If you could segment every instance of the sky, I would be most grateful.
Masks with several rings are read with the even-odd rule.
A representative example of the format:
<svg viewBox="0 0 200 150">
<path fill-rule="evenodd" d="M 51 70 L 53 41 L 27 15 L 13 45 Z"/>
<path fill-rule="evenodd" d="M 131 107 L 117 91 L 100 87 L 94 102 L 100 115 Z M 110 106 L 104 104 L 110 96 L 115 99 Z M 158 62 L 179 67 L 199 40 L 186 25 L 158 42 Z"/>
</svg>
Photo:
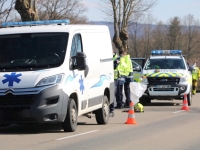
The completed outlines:
<svg viewBox="0 0 200 150">
<path fill-rule="evenodd" d="M 188 15 L 189 14 L 193 15 L 195 19 L 200 20 L 200 0 L 157 0 L 157 4 L 147 13 L 149 13 L 158 21 L 163 21 L 164 23 L 168 22 L 170 18 L 177 17 L 175 16 L 182 18 Z M 85 14 L 88 17 L 89 21 L 109 21 L 105 19 L 106 17 L 104 13 L 97 7 L 97 2 L 100 2 L 100 0 L 83 0 L 84 3 L 88 10 Z"/>
</svg>

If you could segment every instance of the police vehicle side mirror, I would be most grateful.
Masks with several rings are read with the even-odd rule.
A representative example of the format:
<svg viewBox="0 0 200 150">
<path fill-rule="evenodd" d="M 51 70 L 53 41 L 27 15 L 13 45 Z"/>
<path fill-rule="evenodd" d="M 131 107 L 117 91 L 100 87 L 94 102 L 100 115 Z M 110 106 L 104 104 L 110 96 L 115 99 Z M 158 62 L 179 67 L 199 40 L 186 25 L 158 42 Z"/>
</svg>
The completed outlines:
<svg viewBox="0 0 200 150">
<path fill-rule="evenodd" d="M 134 69 L 133 67 L 133 71 L 135 71 L 140 72 L 141 70 L 142 69 L 138 66 L 137 65 Z"/>
<path fill-rule="evenodd" d="M 72 62 L 72 69 L 75 70 L 76 69 L 81 70 L 85 70 L 87 65 L 86 62 L 86 57 L 85 53 L 81 52 L 77 52 L 76 56 L 71 57 L 72 61 L 71 64 Z"/>
<path fill-rule="evenodd" d="M 195 69 L 194 68 L 193 66 L 189 66 L 188 70 L 191 72 Z"/>
</svg>

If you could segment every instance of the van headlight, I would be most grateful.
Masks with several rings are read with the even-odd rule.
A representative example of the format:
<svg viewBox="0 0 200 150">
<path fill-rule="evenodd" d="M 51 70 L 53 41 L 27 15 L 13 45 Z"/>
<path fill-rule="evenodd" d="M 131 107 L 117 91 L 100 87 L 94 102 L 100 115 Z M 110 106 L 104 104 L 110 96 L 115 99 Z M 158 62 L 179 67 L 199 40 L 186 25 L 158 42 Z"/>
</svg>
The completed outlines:
<svg viewBox="0 0 200 150">
<path fill-rule="evenodd" d="M 182 77 L 180 78 L 180 82 L 186 82 L 188 79 L 187 75 L 186 77 Z"/>
<path fill-rule="evenodd" d="M 62 79 L 64 74 L 57 74 L 59 75 L 55 75 L 41 79 L 38 83 L 37 86 L 44 86 L 53 84 L 60 83 Z"/>
</svg>

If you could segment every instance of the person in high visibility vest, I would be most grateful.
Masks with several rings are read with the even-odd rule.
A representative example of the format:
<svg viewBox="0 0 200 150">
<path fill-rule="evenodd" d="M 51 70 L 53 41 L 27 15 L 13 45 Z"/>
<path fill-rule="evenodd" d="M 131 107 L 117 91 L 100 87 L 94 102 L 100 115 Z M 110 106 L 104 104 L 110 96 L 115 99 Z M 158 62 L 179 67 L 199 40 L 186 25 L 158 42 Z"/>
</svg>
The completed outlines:
<svg viewBox="0 0 200 150">
<path fill-rule="evenodd" d="M 131 100 L 130 97 L 130 82 L 133 82 L 133 71 L 132 62 L 129 55 L 124 51 L 119 51 L 120 57 L 120 62 L 117 68 L 118 73 L 117 84 L 117 91 L 116 95 L 117 107 L 115 108 L 120 108 L 121 110 L 124 106 L 123 97 L 123 88 L 124 86 L 124 90 L 126 98 L 125 106 L 129 106 Z"/>
<path fill-rule="evenodd" d="M 129 107 L 131 100 L 130 86 L 130 82 L 131 82 L 135 81 L 133 79 L 133 71 L 132 62 L 130 58 L 130 54 L 129 56 L 125 51 L 124 54 L 126 56 L 124 56 L 126 64 L 127 64 L 127 67 L 125 71 L 127 75 L 125 77 L 124 90 L 126 98 L 125 105 L 125 107 Z"/>
<path fill-rule="evenodd" d="M 200 80 L 200 71 L 198 67 L 196 66 L 196 62 L 194 62 L 193 65 L 192 78 L 192 83 L 193 81 L 192 85 L 193 91 L 192 92 L 194 96 L 196 93 L 196 89 L 198 84 L 198 80 Z"/>
<path fill-rule="evenodd" d="M 115 87 L 114 92 L 116 98 L 117 87 L 117 83 L 118 73 L 117 69 L 116 69 L 119 64 L 120 60 L 120 58 L 115 51 L 114 53 L 113 51 L 113 58 L 114 72 L 114 89 Z M 113 102 L 113 103 L 110 104 L 110 117 L 114 117 L 114 103 L 115 99 Z"/>
</svg>

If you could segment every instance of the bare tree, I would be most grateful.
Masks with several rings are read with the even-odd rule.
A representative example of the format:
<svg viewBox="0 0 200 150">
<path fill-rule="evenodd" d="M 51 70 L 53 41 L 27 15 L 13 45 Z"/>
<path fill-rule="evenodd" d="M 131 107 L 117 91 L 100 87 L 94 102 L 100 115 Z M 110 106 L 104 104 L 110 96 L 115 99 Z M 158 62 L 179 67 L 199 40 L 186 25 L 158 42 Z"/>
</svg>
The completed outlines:
<svg viewBox="0 0 200 150">
<path fill-rule="evenodd" d="M 15 9 L 17 10 L 21 17 L 22 21 L 30 21 L 39 20 L 38 13 L 36 7 L 36 0 L 16 0 Z"/>
<path fill-rule="evenodd" d="M 144 12 L 148 10 L 153 7 L 156 3 L 157 0 L 101 0 L 106 6 L 105 10 L 103 10 L 103 12 L 110 16 L 113 19 L 114 23 L 114 31 L 115 33 L 113 38 L 113 42 L 118 50 L 127 51 L 129 50 L 128 41 L 129 38 L 127 30 L 128 25 L 129 21 L 131 21 L 133 16 L 138 13 Z"/>
<path fill-rule="evenodd" d="M 153 37 L 153 24 L 155 20 L 152 15 L 148 14 L 148 15 L 145 20 L 145 23 L 143 27 L 144 27 L 144 46 L 143 57 L 144 57 L 146 58 L 149 54 L 149 52 L 151 49 L 152 42 L 151 42 L 153 38 L 152 35 Z"/>
<path fill-rule="evenodd" d="M 156 25 L 154 32 L 154 44 L 153 44 L 155 49 L 160 49 L 162 50 L 167 48 L 166 39 L 166 34 L 167 30 L 166 32 L 166 27 L 163 23 L 162 21 L 159 21 Z"/>
<path fill-rule="evenodd" d="M 175 49 L 177 45 L 178 41 L 179 36 L 180 38 L 181 30 L 180 19 L 177 17 L 173 17 L 175 18 L 170 19 L 170 24 L 168 28 L 168 35 L 169 45 L 169 49 Z"/>
<path fill-rule="evenodd" d="M 0 0 L 0 19 L 3 23 L 3 20 L 5 23 L 8 19 L 10 15 L 12 10 L 13 10 L 13 7 L 15 3 L 15 0 L 9 0 L 11 1 L 5 0 Z"/>
<path fill-rule="evenodd" d="M 200 28 L 199 24 L 197 20 L 195 20 L 193 15 L 190 14 L 188 15 L 184 18 L 184 24 L 183 22 L 184 26 L 183 31 L 182 31 L 185 36 L 185 42 L 184 40 L 185 45 L 186 55 L 187 59 L 189 59 L 196 54 L 199 47 L 199 41 L 198 37 Z"/>
<path fill-rule="evenodd" d="M 88 20 L 87 19 L 83 14 L 87 9 L 86 8 L 81 2 L 80 0 L 38 0 L 38 5 L 39 15 L 41 20 L 46 20 L 63 19 L 69 19 L 71 23 L 84 23 Z"/>
<path fill-rule="evenodd" d="M 78 0 L 16 0 L 15 8 L 18 12 L 20 14 L 22 22 L 23 21 L 29 21 L 40 20 L 45 20 L 64 19 L 69 19 L 71 23 L 85 23 L 87 22 L 87 18 L 83 15 L 86 10 L 86 9 L 82 3 Z M 39 12 L 39 16 L 38 14 Z"/>
<path fill-rule="evenodd" d="M 141 49 L 139 47 L 139 42 L 138 42 L 140 37 L 139 36 L 141 35 L 139 35 L 141 31 L 140 29 L 142 28 L 141 21 L 142 23 L 142 19 L 141 15 L 136 15 L 135 19 L 133 20 L 136 22 L 131 22 L 128 30 L 130 38 L 129 38 L 131 49 L 130 47 L 129 52 L 131 55 L 132 53 L 134 57 L 138 57 L 139 53 L 139 52 Z"/>
</svg>

